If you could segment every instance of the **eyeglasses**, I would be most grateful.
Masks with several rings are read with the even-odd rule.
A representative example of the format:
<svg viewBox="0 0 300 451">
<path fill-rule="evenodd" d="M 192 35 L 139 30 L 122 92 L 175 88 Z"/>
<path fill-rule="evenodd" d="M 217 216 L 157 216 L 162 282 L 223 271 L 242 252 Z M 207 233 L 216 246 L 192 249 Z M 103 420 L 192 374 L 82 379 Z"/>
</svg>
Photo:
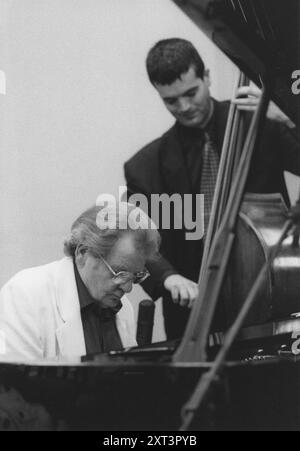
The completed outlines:
<svg viewBox="0 0 300 451">
<path fill-rule="evenodd" d="M 146 270 L 134 273 L 133 273 L 126 271 L 121 271 L 117 273 L 116 273 L 106 260 L 101 256 L 100 257 L 101 259 L 105 265 L 109 270 L 113 276 L 115 280 L 119 279 L 118 282 L 122 284 L 123 283 L 131 282 L 134 284 L 139 284 L 146 280 L 150 275 L 149 271 L 145 269 Z"/>
</svg>

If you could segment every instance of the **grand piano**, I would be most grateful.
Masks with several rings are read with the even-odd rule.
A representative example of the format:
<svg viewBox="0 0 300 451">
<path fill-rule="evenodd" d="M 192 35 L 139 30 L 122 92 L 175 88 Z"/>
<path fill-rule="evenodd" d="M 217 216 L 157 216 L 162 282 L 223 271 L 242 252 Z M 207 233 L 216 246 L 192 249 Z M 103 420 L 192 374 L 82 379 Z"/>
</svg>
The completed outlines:
<svg viewBox="0 0 300 451">
<path fill-rule="evenodd" d="M 199 333 L 197 326 L 206 313 L 207 292 L 202 292 L 205 302 L 194 306 L 184 337 L 180 342 L 164 343 L 84 358 L 79 361 L 22 363 L 4 362 L 0 364 L 0 419 L 0 429 L 101 430 L 158 430 L 299 430 L 300 423 L 300 298 L 287 307 L 282 317 L 278 314 L 265 321 L 243 327 L 237 323 L 231 338 L 224 331 Z M 267 90 L 267 101 L 274 100 L 296 126 L 300 127 L 300 97 L 292 92 L 293 75 L 300 67 L 300 6 L 297 0 L 173 0 L 249 78 L 259 85 L 263 84 Z M 298 225 L 299 215 L 295 214 L 293 221 Z M 228 346 L 223 355 L 224 343 Z"/>
</svg>

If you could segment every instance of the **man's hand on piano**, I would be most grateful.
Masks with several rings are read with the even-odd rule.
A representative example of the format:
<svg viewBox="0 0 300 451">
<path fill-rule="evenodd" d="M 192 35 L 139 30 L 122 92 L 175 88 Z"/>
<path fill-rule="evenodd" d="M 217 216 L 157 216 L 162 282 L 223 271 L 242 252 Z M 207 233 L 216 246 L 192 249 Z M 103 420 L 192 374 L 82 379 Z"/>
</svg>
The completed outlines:
<svg viewBox="0 0 300 451">
<path fill-rule="evenodd" d="M 170 276 L 166 278 L 164 282 L 164 286 L 171 294 L 174 303 L 178 304 L 181 306 L 187 306 L 191 308 L 198 295 L 198 285 L 194 282 L 180 275 L 175 274 Z"/>
<path fill-rule="evenodd" d="M 237 92 L 236 97 L 233 101 L 237 106 L 240 111 L 250 111 L 254 112 L 258 105 L 261 95 L 261 91 L 258 87 L 254 86 L 246 86 L 238 89 Z M 268 108 L 267 115 L 268 119 L 270 119 L 284 124 L 291 128 L 295 126 L 291 120 L 279 109 L 275 103 L 271 101 Z"/>
</svg>

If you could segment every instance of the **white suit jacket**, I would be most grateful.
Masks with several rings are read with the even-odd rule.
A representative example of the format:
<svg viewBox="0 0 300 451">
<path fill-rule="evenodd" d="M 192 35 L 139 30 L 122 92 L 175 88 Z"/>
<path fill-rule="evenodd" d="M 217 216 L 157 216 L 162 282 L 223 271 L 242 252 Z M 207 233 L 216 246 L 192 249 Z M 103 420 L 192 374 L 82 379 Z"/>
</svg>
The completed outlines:
<svg viewBox="0 0 300 451">
<path fill-rule="evenodd" d="M 6 357 L 21 360 L 68 358 L 83 356 L 86 352 L 79 300 L 72 258 L 67 258 L 45 265 L 24 270 L 18 273 L 6 283 L 0 292 L 0 359 L 5 360 Z M 123 305 L 116 317 L 116 324 L 122 343 L 124 347 L 136 346 L 135 334 L 136 330 L 133 311 L 130 301 L 124 296 L 121 301 Z"/>
</svg>

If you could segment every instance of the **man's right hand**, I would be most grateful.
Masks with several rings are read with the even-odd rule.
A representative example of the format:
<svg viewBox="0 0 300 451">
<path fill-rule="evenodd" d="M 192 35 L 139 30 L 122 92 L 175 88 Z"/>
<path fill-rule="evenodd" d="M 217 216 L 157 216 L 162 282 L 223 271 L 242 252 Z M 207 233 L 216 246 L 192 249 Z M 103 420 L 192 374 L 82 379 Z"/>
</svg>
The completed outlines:
<svg viewBox="0 0 300 451">
<path fill-rule="evenodd" d="M 194 282 L 178 274 L 174 274 L 166 278 L 164 282 L 164 288 L 168 290 L 171 294 L 173 302 L 182 306 L 187 306 L 191 308 L 198 295 L 198 285 Z"/>
</svg>

